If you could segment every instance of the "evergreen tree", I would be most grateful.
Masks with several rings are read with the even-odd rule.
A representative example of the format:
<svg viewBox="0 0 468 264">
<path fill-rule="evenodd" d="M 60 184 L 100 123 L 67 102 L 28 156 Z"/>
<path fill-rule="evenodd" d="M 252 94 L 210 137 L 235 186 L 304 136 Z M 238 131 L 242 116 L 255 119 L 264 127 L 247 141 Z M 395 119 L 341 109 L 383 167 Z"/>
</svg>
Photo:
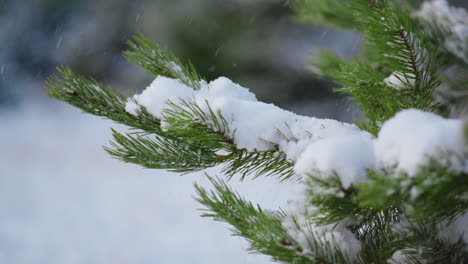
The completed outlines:
<svg viewBox="0 0 468 264">
<path fill-rule="evenodd" d="M 58 68 L 59 73 L 45 83 L 50 95 L 92 114 L 105 117 L 135 129 L 129 134 L 113 130 L 113 140 L 105 150 L 115 158 L 149 168 L 162 169 L 185 173 L 221 165 L 226 179 L 210 178 L 214 189 L 208 190 L 196 185 L 197 199 L 207 210 L 204 216 L 229 223 L 236 234 L 249 240 L 251 250 L 269 255 L 276 261 L 287 263 L 468 263 L 468 143 L 468 127 L 462 116 L 467 115 L 468 73 L 468 13 L 463 9 L 451 6 L 444 0 L 421 1 L 373 0 L 297 0 L 292 3 L 299 20 L 359 32 L 366 37 L 361 56 L 350 60 L 345 60 L 329 50 L 321 49 L 311 57 L 315 73 L 334 79 L 337 85 L 336 91 L 348 95 L 364 113 L 364 118 L 353 125 L 331 120 L 300 116 L 271 105 L 260 102 L 246 89 L 224 77 L 209 82 L 199 75 L 190 63 L 184 64 L 172 55 L 138 34 L 128 42 L 129 50 L 123 54 L 129 61 L 142 67 L 157 79 L 141 94 L 128 97 L 92 79 L 78 75 L 66 66 Z M 244 199 L 225 183 L 238 175 L 240 180 L 271 175 L 282 181 L 295 179 L 304 186 L 304 199 L 287 208 L 268 212 Z"/>
</svg>

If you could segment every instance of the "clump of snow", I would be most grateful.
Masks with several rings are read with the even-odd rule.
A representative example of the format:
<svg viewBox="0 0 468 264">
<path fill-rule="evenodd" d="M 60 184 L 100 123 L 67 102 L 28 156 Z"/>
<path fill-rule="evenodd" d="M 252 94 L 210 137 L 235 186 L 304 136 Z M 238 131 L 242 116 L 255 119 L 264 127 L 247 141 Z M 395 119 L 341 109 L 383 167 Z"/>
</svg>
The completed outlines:
<svg viewBox="0 0 468 264">
<path fill-rule="evenodd" d="M 250 101 L 256 102 L 257 100 L 256 96 L 247 89 L 243 87 L 238 84 L 233 82 L 229 79 L 225 77 L 219 77 L 209 83 L 209 87 L 205 88 L 206 91 L 201 90 L 214 97 L 219 97 L 236 98 L 241 100 Z"/>
<path fill-rule="evenodd" d="M 389 77 L 384 80 L 384 83 L 398 90 L 404 89 L 409 86 L 407 85 L 414 86 L 415 81 L 414 78 L 410 78 L 409 76 L 405 76 L 405 75 L 399 72 L 393 72 Z"/>
<path fill-rule="evenodd" d="M 356 135 L 337 137 L 332 137 L 317 141 L 309 145 L 300 157 L 294 167 L 295 171 L 301 174 L 317 171 L 328 172 L 333 171 L 338 174 L 344 187 L 349 188 L 351 184 L 361 182 L 366 179 L 366 169 L 376 169 L 376 161 L 374 153 L 374 147 L 372 138 L 364 133 L 360 135 Z"/>
<path fill-rule="evenodd" d="M 212 106 L 221 109 L 230 126 L 230 131 L 235 131 L 234 137 L 234 141 L 238 148 L 245 149 L 249 151 L 260 150 L 269 150 L 274 148 L 274 144 L 281 139 L 276 130 L 281 130 L 285 128 L 285 122 L 294 118 L 294 114 L 284 110 L 274 105 L 261 102 L 248 101 L 242 100 L 235 100 L 224 98 L 221 100 L 212 101 Z"/>
<path fill-rule="evenodd" d="M 147 108 L 147 110 L 157 118 L 162 118 L 162 113 L 163 109 L 168 105 L 165 104 L 169 101 L 175 101 L 179 98 L 189 97 L 193 94 L 193 90 L 179 81 L 177 80 L 161 76 L 158 76 L 140 95 L 134 95 L 134 97 L 128 100 L 125 108 L 127 112 L 131 114 L 136 115 L 136 110 L 140 108 L 135 102 Z"/>
<path fill-rule="evenodd" d="M 445 44 L 445 48 L 452 53 L 466 62 L 468 62 L 468 13 L 464 8 L 460 8 L 449 6 L 447 0 L 433 0 L 431 1 L 427 1 L 422 4 L 421 9 L 414 13 L 414 15 L 427 23 L 442 27 L 447 33 Z"/>
<path fill-rule="evenodd" d="M 384 167 L 390 167 L 395 166 L 399 169 L 406 171 L 411 175 L 417 172 L 419 167 L 427 163 L 431 157 L 440 157 L 445 159 L 455 168 L 463 170 L 465 160 L 460 159 L 466 150 L 463 135 L 463 124 L 461 120 L 443 118 L 435 114 L 413 109 L 400 111 L 397 115 L 384 123 L 375 142 L 375 154 Z"/>
<path fill-rule="evenodd" d="M 129 99 L 126 105 L 126 112 L 134 114 L 140 105 L 146 107 L 150 113 L 164 121 L 164 109 L 170 108 L 169 101 L 176 103 L 180 99 L 189 99 L 197 103 L 203 110 L 208 111 L 207 101 L 212 109 L 221 111 L 229 126 L 225 132 L 232 131 L 235 144 L 238 148 L 250 151 L 259 150 L 269 150 L 278 145 L 287 153 L 291 153 L 291 159 L 295 160 L 304 148 L 295 143 L 301 140 L 311 142 L 333 135 L 344 135 L 355 133 L 364 133 L 355 126 L 328 119 L 319 119 L 300 116 L 271 104 L 260 102 L 256 99 L 255 95 L 245 88 L 224 77 L 214 80 L 207 84 L 203 82 L 199 90 L 194 90 L 177 80 L 160 76 L 156 78 L 150 86 L 140 94 Z"/>
</svg>

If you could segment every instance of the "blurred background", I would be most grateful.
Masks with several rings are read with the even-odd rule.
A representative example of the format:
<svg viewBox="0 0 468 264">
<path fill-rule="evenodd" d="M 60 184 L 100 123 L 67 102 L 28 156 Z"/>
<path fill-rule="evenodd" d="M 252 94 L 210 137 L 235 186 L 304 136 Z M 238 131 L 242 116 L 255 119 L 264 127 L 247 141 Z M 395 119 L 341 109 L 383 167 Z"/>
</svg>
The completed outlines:
<svg viewBox="0 0 468 264">
<path fill-rule="evenodd" d="M 55 72 L 55 66 L 66 64 L 79 73 L 92 77 L 123 92 L 137 92 L 143 90 L 153 79 L 142 70 L 126 62 L 121 55 L 126 40 L 139 31 L 183 60 L 190 59 L 200 74 L 210 80 L 224 75 L 254 92 L 260 100 L 275 104 L 300 114 L 331 118 L 351 122 L 356 114 L 349 102 L 331 92 L 332 82 L 314 76 L 307 71 L 307 56 L 318 45 L 333 49 L 343 56 L 354 56 L 358 50 L 362 38 L 354 33 L 336 31 L 295 22 L 287 0 L 0 0 L 0 263 L 138 263 L 270 263 L 267 257 L 247 254 L 245 241 L 231 237 L 227 225 L 200 218 L 199 206 L 192 198 L 194 180 L 203 185 L 208 183 L 202 174 L 179 175 L 160 171 L 144 169 L 110 159 L 101 147 L 110 139 L 110 127 L 123 128 L 108 121 L 82 114 L 72 107 L 48 98 L 43 87 L 44 80 Z M 231 182 L 241 194 L 267 208 L 283 206 L 297 195 L 297 186 L 293 183 L 277 184 L 274 179 L 261 179 L 242 183 Z M 217 175 L 216 167 L 209 174 Z"/>
</svg>

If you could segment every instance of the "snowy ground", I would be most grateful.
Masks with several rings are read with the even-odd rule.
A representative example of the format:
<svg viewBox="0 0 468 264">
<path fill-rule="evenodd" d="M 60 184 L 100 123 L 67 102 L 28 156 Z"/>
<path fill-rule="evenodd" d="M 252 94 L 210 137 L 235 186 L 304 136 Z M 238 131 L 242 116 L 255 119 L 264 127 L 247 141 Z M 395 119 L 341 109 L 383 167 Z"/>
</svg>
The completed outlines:
<svg viewBox="0 0 468 264">
<path fill-rule="evenodd" d="M 120 127 L 108 121 L 81 113 L 65 105 L 47 106 L 32 104 L 20 111 L 0 112 L 0 263 L 21 264 L 49 264 L 146 263 L 169 264 L 180 263 L 271 263 L 266 256 L 249 254 L 245 250 L 247 244 L 243 239 L 231 236 L 227 225 L 207 218 L 200 218 L 200 205 L 193 200 L 193 181 L 209 187 L 202 174 L 180 176 L 162 171 L 145 169 L 111 159 L 101 148 L 110 138 L 109 127 Z M 285 205 L 287 201 L 295 196 L 297 186 L 291 183 L 279 184 L 272 178 L 238 183 L 233 179 L 232 184 L 242 195 L 269 208 Z M 215 175 L 217 170 L 211 170 L 210 174 Z"/>
</svg>

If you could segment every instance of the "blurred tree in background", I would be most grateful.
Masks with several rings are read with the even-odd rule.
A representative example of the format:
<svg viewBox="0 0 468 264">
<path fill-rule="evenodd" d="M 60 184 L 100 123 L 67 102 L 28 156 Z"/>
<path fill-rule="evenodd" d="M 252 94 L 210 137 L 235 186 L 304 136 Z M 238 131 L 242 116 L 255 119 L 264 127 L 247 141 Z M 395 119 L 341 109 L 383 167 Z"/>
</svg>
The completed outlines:
<svg viewBox="0 0 468 264">
<path fill-rule="evenodd" d="M 317 27 L 306 26 L 292 21 L 288 1 L 282 0 L 262 1 L 234 0 L 230 1 L 212 0 L 139 0 L 135 1 L 117 0 L 78 1 L 40 0 L 18 1 L 2 0 L 0 4 L 1 22 L 0 39 L 2 46 L 0 53 L 1 74 L 0 81 L 0 105 L 11 104 L 30 94 L 40 97 L 43 92 L 39 87 L 45 78 L 54 72 L 56 65 L 67 64 L 84 75 L 92 76 L 121 90 L 135 92 L 144 88 L 150 81 L 140 70 L 126 62 L 120 55 L 125 46 L 125 41 L 139 30 L 183 60 L 190 59 L 202 75 L 212 80 L 215 76 L 228 76 L 245 86 L 253 87 L 259 99 L 292 109 L 294 104 L 306 100 L 321 100 L 328 97 L 335 102 L 336 95 L 331 94 L 331 84 L 328 80 L 318 79 L 306 71 L 306 56 L 316 44 L 326 45 L 333 42 L 331 48 L 344 55 L 354 52 L 358 49 L 360 37 L 353 33 L 333 32 Z M 334 102 L 322 115 L 338 118 Z M 295 111 L 301 112 L 308 111 L 296 107 Z M 316 104 L 320 109 L 325 105 Z M 319 117 L 322 113 L 313 113 Z"/>
</svg>

